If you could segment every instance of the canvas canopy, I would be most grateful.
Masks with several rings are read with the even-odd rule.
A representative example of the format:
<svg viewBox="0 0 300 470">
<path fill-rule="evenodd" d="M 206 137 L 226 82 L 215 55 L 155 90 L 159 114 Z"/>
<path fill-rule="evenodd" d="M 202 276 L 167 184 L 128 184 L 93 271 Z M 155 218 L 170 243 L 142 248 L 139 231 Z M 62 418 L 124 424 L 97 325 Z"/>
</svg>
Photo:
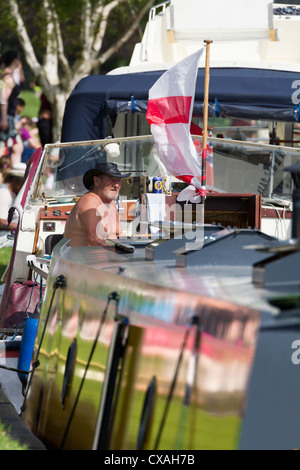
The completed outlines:
<svg viewBox="0 0 300 470">
<path fill-rule="evenodd" d="M 300 100 L 300 73 L 287 71 L 244 68 L 210 68 L 209 98 L 209 115 L 224 117 L 228 116 L 247 119 L 281 121 L 291 122 L 295 121 L 300 122 L 299 104 Z M 149 90 L 164 71 L 158 71 L 113 75 L 94 75 L 86 77 L 80 80 L 68 99 L 66 104 L 62 128 L 62 142 L 99 139 L 107 137 L 107 128 L 108 116 L 113 123 L 118 113 L 122 112 L 133 113 L 137 112 L 146 113 Z M 204 69 L 199 68 L 197 79 L 193 115 L 201 117 L 203 110 Z"/>
</svg>

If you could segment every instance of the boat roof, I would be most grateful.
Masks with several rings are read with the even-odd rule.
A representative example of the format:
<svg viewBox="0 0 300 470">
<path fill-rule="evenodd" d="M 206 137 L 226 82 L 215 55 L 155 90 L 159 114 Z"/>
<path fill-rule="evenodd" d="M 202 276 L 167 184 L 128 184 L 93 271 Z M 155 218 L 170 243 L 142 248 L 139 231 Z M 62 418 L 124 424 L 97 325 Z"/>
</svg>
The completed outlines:
<svg viewBox="0 0 300 470">
<path fill-rule="evenodd" d="M 216 116 L 231 116 L 239 118 L 256 119 L 292 122 L 298 119 L 298 110 L 299 106 L 298 91 L 300 80 L 300 73 L 290 71 L 242 68 L 210 68 L 209 100 L 209 114 Z M 94 75 L 86 77 L 79 81 L 66 103 L 62 129 L 62 142 L 99 139 L 107 137 L 106 131 L 108 115 L 113 120 L 119 112 L 133 113 L 137 112 L 146 113 L 149 89 L 166 70 L 156 70 L 147 72 L 106 75 Z M 197 77 L 194 104 L 194 115 L 202 116 L 204 93 L 204 69 L 199 68 Z"/>
</svg>

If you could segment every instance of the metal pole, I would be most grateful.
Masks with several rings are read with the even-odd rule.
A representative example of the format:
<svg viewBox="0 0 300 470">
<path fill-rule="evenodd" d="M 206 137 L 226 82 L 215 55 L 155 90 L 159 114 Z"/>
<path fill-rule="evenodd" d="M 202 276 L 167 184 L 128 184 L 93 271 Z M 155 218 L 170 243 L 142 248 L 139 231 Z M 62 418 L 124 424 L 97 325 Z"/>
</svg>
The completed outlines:
<svg viewBox="0 0 300 470">
<path fill-rule="evenodd" d="M 208 109 L 209 87 L 209 66 L 210 44 L 214 41 L 210 40 L 203 40 L 206 45 L 206 53 L 205 72 L 204 95 L 203 120 L 203 139 L 202 162 L 202 178 L 201 185 L 202 189 L 201 196 L 201 204 L 204 204 L 206 196 L 206 169 L 207 147 L 207 136 L 208 114 Z"/>
</svg>

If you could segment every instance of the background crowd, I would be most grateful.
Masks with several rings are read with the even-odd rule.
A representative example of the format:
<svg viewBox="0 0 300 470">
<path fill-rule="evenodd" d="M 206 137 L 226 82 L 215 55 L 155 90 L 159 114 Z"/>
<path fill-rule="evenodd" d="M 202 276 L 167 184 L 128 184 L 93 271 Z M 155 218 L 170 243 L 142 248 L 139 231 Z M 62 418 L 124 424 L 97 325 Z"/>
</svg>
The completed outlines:
<svg viewBox="0 0 300 470">
<path fill-rule="evenodd" d="M 51 111 L 44 96 L 40 97 L 41 103 L 39 114 L 36 118 L 32 119 L 26 112 L 26 102 L 20 97 L 21 85 L 25 80 L 22 63 L 17 52 L 13 50 L 5 51 L 0 60 L 0 231 L 11 231 L 15 229 L 17 221 L 8 219 L 8 213 L 11 206 L 22 185 L 27 163 L 30 157 L 35 150 L 51 142 Z"/>
</svg>

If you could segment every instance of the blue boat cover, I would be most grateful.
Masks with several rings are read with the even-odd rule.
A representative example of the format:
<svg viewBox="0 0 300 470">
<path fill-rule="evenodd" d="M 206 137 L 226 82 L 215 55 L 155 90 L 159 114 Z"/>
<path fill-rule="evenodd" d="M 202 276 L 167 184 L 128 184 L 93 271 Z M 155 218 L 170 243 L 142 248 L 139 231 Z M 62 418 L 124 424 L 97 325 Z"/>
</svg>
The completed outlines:
<svg viewBox="0 0 300 470">
<path fill-rule="evenodd" d="M 264 69 L 234 68 L 210 68 L 209 97 L 209 115 L 224 117 L 228 116 L 247 119 L 281 121 L 300 121 L 299 105 L 300 99 L 300 73 L 284 71 Z M 80 80 L 67 100 L 64 115 L 62 129 L 62 142 L 69 142 L 99 139 L 107 137 L 108 117 L 113 123 L 117 113 L 123 112 L 132 113 L 137 112 L 146 113 L 148 96 L 148 91 L 164 71 L 158 71 L 113 75 L 91 75 Z M 193 114 L 200 117 L 203 111 L 204 69 L 200 67 L 197 78 Z"/>
</svg>

